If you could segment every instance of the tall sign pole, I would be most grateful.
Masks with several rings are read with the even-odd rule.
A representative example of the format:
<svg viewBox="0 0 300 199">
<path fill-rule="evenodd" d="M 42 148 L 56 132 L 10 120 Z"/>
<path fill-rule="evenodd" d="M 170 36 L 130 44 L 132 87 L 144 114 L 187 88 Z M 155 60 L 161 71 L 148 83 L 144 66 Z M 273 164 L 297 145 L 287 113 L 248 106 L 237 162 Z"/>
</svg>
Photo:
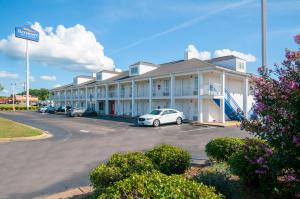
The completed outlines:
<svg viewBox="0 0 300 199">
<path fill-rule="evenodd" d="M 15 37 L 21 38 L 26 40 L 26 107 L 28 111 L 29 109 L 30 102 L 29 95 L 29 81 L 30 77 L 29 66 L 29 43 L 27 42 L 32 41 L 39 42 L 39 32 L 35 30 L 30 27 L 16 27 L 15 30 Z"/>
<path fill-rule="evenodd" d="M 262 67 L 264 71 L 266 74 L 268 73 L 267 64 L 266 46 L 266 0 L 261 0 L 261 31 L 262 47 Z"/>
</svg>

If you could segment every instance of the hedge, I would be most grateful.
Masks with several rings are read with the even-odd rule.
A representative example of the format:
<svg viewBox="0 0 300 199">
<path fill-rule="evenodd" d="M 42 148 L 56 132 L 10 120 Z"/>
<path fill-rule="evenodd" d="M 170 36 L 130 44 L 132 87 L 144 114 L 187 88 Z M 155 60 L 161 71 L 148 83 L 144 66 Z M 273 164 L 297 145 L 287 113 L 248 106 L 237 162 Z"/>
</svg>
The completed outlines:
<svg viewBox="0 0 300 199">
<path fill-rule="evenodd" d="M 98 197 L 98 199 L 116 199 L 123 198 L 121 199 L 138 198 L 184 198 L 197 199 L 201 198 L 206 199 L 220 199 L 224 197 L 221 194 L 217 193 L 215 189 L 213 188 L 191 180 L 189 180 L 182 176 L 178 175 L 174 175 L 168 176 L 162 173 L 154 172 L 155 173 L 139 174 L 134 174 L 130 177 L 124 180 L 117 182 Z"/>
<path fill-rule="evenodd" d="M 154 148 L 146 153 L 146 157 L 147 155 L 152 161 L 157 169 L 163 173 L 168 175 L 175 174 L 181 174 L 183 173 L 190 167 L 191 163 L 191 155 L 185 150 L 181 148 L 169 145 L 164 144 Z"/>
<path fill-rule="evenodd" d="M 208 157 L 212 160 L 218 162 L 227 162 L 231 155 L 239 150 L 245 143 L 244 139 L 236 138 L 222 137 L 224 138 L 217 138 L 212 140 L 205 146 L 205 150 L 206 152 Z"/>
<path fill-rule="evenodd" d="M 12 105 L 10 106 L 4 105 L 6 106 L 1 105 L 3 106 L 0 105 L 0 111 L 13 111 L 13 107 Z M 15 108 L 15 110 L 27 110 L 26 106 L 20 106 L 16 105 Z M 30 105 L 29 110 L 37 110 L 40 108 L 37 106 L 31 106 Z"/>
</svg>

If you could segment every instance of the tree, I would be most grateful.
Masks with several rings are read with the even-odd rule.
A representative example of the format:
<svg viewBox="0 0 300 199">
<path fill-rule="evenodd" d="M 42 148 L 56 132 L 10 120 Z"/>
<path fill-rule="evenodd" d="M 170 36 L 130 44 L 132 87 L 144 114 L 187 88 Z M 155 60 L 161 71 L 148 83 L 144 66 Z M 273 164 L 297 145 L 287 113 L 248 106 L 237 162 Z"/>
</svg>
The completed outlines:
<svg viewBox="0 0 300 199">
<path fill-rule="evenodd" d="M 3 88 L 2 84 L 0 84 L 0 92 L 4 90 L 4 86 Z"/>
<path fill-rule="evenodd" d="M 32 96 L 38 97 L 39 100 L 45 100 L 49 98 L 49 90 L 45 88 L 40 88 L 42 89 L 29 89 L 29 94 Z M 26 93 L 26 91 L 22 91 L 24 92 L 19 93 L 19 95 L 25 95 Z"/>
<path fill-rule="evenodd" d="M 254 120 L 244 120 L 242 123 L 241 128 L 251 132 L 256 136 L 267 141 L 269 145 L 275 149 L 273 158 L 274 160 L 273 164 L 268 166 L 272 167 L 278 176 L 287 176 L 288 182 L 294 182 L 294 186 L 292 186 L 296 197 L 300 197 L 300 189 L 299 185 L 300 173 L 300 51 L 286 50 L 285 59 L 281 66 L 275 64 L 275 70 L 267 72 L 262 68 L 259 69 L 260 77 L 254 77 L 253 80 L 255 84 L 255 99 L 254 112 L 259 116 Z M 300 35 L 295 36 L 295 42 L 300 46 Z"/>
</svg>

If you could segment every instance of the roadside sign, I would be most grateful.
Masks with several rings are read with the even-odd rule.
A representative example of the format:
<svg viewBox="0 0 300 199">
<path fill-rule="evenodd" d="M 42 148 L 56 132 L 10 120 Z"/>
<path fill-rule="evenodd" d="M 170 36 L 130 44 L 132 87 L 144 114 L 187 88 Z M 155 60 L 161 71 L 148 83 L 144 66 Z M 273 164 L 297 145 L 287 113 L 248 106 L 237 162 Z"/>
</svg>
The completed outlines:
<svg viewBox="0 0 300 199">
<path fill-rule="evenodd" d="M 15 27 L 15 37 L 21 38 L 24 39 L 33 41 L 38 42 L 39 40 L 39 32 L 29 27 Z"/>
</svg>

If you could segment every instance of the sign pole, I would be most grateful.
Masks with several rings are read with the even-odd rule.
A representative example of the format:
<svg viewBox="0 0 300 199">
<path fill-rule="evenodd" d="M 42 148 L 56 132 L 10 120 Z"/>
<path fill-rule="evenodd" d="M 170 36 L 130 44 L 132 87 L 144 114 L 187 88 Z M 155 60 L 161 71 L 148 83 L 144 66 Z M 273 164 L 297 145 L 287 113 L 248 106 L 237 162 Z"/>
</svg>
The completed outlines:
<svg viewBox="0 0 300 199">
<path fill-rule="evenodd" d="M 29 109 L 29 74 L 30 76 L 29 71 L 29 51 L 28 44 L 28 40 L 26 40 L 26 107 L 28 111 Z"/>
<path fill-rule="evenodd" d="M 262 67 L 266 75 L 267 73 L 268 75 L 267 60 L 266 43 L 266 0 L 261 0 L 261 30 L 262 48 Z"/>
</svg>

